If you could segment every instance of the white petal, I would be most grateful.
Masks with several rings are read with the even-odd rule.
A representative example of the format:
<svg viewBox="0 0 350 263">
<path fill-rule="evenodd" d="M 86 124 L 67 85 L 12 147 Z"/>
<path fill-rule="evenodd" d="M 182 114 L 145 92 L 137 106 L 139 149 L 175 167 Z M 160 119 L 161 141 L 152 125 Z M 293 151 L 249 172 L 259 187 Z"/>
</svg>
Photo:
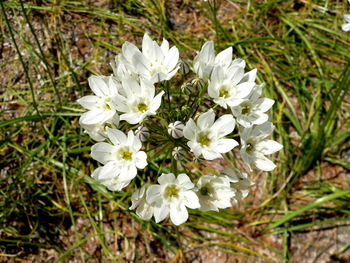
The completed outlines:
<svg viewBox="0 0 350 263">
<path fill-rule="evenodd" d="M 203 128 L 211 127 L 213 125 L 215 118 L 215 111 L 214 113 L 213 109 L 208 110 L 210 111 L 204 113 L 200 115 L 197 121 L 198 128 L 201 130 L 205 129 Z"/>
<path fill-rule="evenodd" d="M 222 137 L 227 135 L 231 133 L 234 130 L 235 126 L 235 121 L 232 115 L 226 114 L 227 115 L 223 115 L 218 119 L 217 119 L 210 129 L 213 132 L 218 134 L 218 137 Z"/>
<path fill-rule="evenodd" d="M 105 111 L 97 109 L 94 109 L 84 113 L 84 116 L 81 116 L 80 121 L 84 124 L 90 125 L 91 124 L 104 123 L 106 122 L 113 117 L 116 113 L 115 111 Z"/>
<path fill-rule="evenodd" d="M 116 156 L 113 154 L 117 149 L 116 147 L 110 144 L 103 142 L 101 142 L 96 144 L 91 147 L 91 157 L 96 160 L 102 163 L 103 164 L 107 163 L 108 161 L 112 161 L 116 160 Z"/>
<path fill-rule="evenodd" d="M 173 173 L 165 174 L 164 173 L 157 179 L 159 180 L 157 180 L 160 185 L 166 185 L 174 183 L 175 179 L 176 179 L 174 174 Z"/>
<path fill-rule="evenodd" d="M 195 209 L 200 207 L 198 196 L 197 197 L 196 193 L 191 190 L 183 192 L 186 199 L 184 202 L 184 204 L 188 207 L 192 209 Z"/>
<path fill-rule="evenodd" d="M 350 23 L 346 23 L 348 24 L 343 24 L 342 26 L 342 30 L 346 32 L 349 31 L 350 31 Z"/>
<path fill-rule="evenodd" d="M 215 148 L 215 150 L 219 152 L 220 153 L 226 153 L 230 151 L 235 147 L 239 145 L 239 143 L 233 139 L 220 139 L 219 142 Z"/>
<path fill-rule="evenodd" d="M 195 131 L 199 129 L 198 128 L 194 121 L 193 122 L 192 118 L 190 119 L 189 119 L 185 126 L 183 130 L 184 137 L 189 140 L 192 141 L 196 139 L 195 135 Z"/>
<path fill-rule="evenodd" d="M 108 126 L 107 128 L 107 132 L 108 136 L 111 141 L 115 146 L 119 146 L 126 145 L 127 143 L 127 138 L 125 134 L 121 131 L 116 129 L 110 129 Z"/>
<path fill-rule="evenodd" d="M 283 148 L 283 145 L 275 141 L 271 140 L 264 140 L 259 143 L 257 148 L 258 151 L 265 155 L 270 154 L 271 154 L 280 150 Z"/>
<path fill-rule="evenodd" d="M 172 206 L 170 208 L 170 216 L 171 220 L 174 224 L 178 226 L 179 225 L 187 221 L 188 217 L 188 212 L 184 204 L 181 204 L 177 206 L 178 207 Z"/>
<path fill-rule="evenodd" d="M 99 100 L 100 100 L 98 96 L 92 95 L 87 95 L 89 96 L 85 96 L 77 100 L 78 103 L 85 108 L 89 110 L 91 110 L 97 107 L 98 105 Z"/>
<path fill-rule="evenodd" d="M 273 105 L 275 101 L 271 99 L 267 98 L 261 98 L 257 100 L 256 103 L 260 105 L 257 108 L 257 110 L 264 112 L 265 112 L 270 109 Z"/>
<path fill-rule="evenodd" d="M 261 170 L 266 171 L 272 171 L 276 166 L 273 162 L 264 156 L 260 158 L 253 158 L 252 160 L 253 162 L 256 166 L 258 168 Z"/>
<path fill-rule="evenodd" d="M 147 154 L 145 152 L 141 151 L 138 151 L 136 155 L 136 159 L 135 164 L 137 168 L 142 169 L 146 167 L 148 165 L 147 160 Z"/>
<path fill-rule="evenodd" d="M 146 195 L 146 199 L 147 203 L 151 203 L 156 202 L 159 198 L 163 198 L 160 195 L 163 190 L 164 190 L 164 187 L 159 185 L 151 185 L 147 190 Z"/>
<path fill-rule="evenodd" d="M 154 215 L 156 222 L 157 223 L 165 219 L 169 213 L 170 211 L 169 207 L 167 206 L 159 205 L 158 202 L 157 202 L 154 209 Z"/>
<path fill-rule="evenodd" d="M 92 89 L 97 96 L 103 96 L 110 95 L 109 89 L 107 84 L 106 83 L 101 77 L 93 75 L 94 76 L 89 77 L 88 80 L 90 88 Z"/>
</svg>

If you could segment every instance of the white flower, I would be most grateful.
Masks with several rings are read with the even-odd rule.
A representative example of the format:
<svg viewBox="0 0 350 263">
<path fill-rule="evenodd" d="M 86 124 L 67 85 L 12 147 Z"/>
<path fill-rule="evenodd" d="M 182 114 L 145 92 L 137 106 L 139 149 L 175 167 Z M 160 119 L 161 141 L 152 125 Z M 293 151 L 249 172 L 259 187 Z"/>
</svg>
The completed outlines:
<svg viewBox="0 0 350 263">
<path fill-rule="evenodd" d="M 231 207 L 231 203 L 230 199 L 235 195 L 235 190 L 231 189 L 229 180 L 226 178 L 207 175 L 202 175 L 196 185 L 198 189 L 196 192 L 197 196 L 198 196 L 201 207 L 199 209 L 204 212 L 212 210 L 219 212 L 219 208 L 222 209 L 229 207 Z"/>
<path fill-rule="evenodd" d="M 99 173 L 99 179 L 110 179 L 118 176 L 118 181 L 124 182 L 132 180 L 137 175 L 137 168 L 142 169 L 147 165 L 147 157 L 146 153 L 140 150 L 142 146 L 141 141 L 130 130 L 127 137 L 121 130 L 107 128 L 108 137 L 113 144 L 113 145 L 103 142 L 98 143 L 92 146 L 91 151 L 91 157 L 100 162 L 104 165 Z"/>
<path fill-rule="evenodd" d="M 104 179 L 100 177 L 100 173 L 103 167 L 98 167 L 93 173 L 91 176 L 97 181 L 103 185 L 104 185 L 111 191 L 119 191 L 123 188 L 127 186 L 128 186 L 131 181 L 132 180 L 121 181 L 119 177 L 117 176 L 112 178 L 106 179 Z"/>
<path fill-rule="evenodd" d="M 150 136 L 150 133 L 148 128 L 146 127 L 139 126 L 135 132 L 136 137 L 137 137 L 143 142 L 147 141 Z"/>
<path fill-rule="evenodd" d="M 119 125 L 119 115 L 115 114 L 112 118 L 104 123 L 89 124 L 85 124 L 80 121 L 82 120 L 79 120 L 81 126 L 85 129 L 84 133 L 90 134 L 89 135 L 93 140 L 98 141 L 103 141 L 108 138 L 106 127 L 111 127 L 109 128 L 117 129 Z M 86 114 L 88 113 L 84 113 L 82 115 Z"/>
<path fill-rule="evenodd" d="M 182 147 L 174 147 L 172 152 L 172 156 L 173 156 L 175 160 L 179 161 L 183 160 L 185 156 L 185 152 Z"/>
<path fill-rule="evenodd" d="M 122 78 L 126 76 L 132 77 L 134 79 L 138 82 L 140 81 L 140 76 L 139 76 L 131 62 L 128 61 L 123 54 L 118 54 L 115 58 L 115 65 L 111 65 L 115 77 L 118 82 L 121 82 Z M 122 48 L 122 49 L 125 53 L 130 54 L 131 54 L 130 59 L 132 59 L 132 55 L 136 52 L 140 52 L 137 48 L 137 47 L 130 43 L 128 44 L 130 45 L 124 44 Z M 134 52 L 132 52 L 133 48 L 135 48 Z M 126 49 L 130 52 L 126 52 L 125 50 Z"/>
<path fill-rule="evenodd" d="M 124 112 L 124 114 L 120 115 L 120 120 L 125 120 L 131 124 L 135 124 L 139 123 L 146 117 L 150 115 L 156 115 L 156 112 L 159 107 L 161 103 L 161 98 L 165 91 L 161 91 L 158 95 L 154 97 L 155 93 L 155 88 L 153 84 L 146 80 L 141 80 L 140 84 L 132 78 L 128 77 L 123 77 L 123 88 L 125 95 L 125 97 L 119 94 L 114 97 L 114 101 L 116 105 L 118 111 Z"/>
<path fill-rule="evenodd" d="M 115 83 L 111 77 L 96 76 L 94 75 L 88 78 L 88 82 L 90 87 L 96 95 L 92 95 L 84 96 L 76 101 L 89 111 L 84 114 L 80 117 L 80 122 L 87 125 L 96 124 L 100 124 L 102 125 L 112 118 L 117 114 L 115 105 L 113 102 L 113 98 L 118 91 Z"/>
<path fill-rule="evenodd" d="M 188 212 L 186 208 L 187 207 L 194 209 L 200 207 L 199 201 L 197 196 L 194 191 L 190 190 L 194 187 L 194 185 L 186 174 L 179 174 L 176 179 L 174 174 L 170 173 L 171 174 L 162 174 L 158 179 L 159 185 L 153 185 L 148 188 L 146 201 L 150 204 L 155 202 L 154 211 L 154 216 L 157 223 L 165 219 L 170 212 L 170 219 L 175 225 L 179 225 L 187 221 L 188 217 Z"/>
<path fill-rule="evenodd" d="M 234 129 L 235 125 L 235 121 L 232 115 L 224 115 L 222 116 L 214 122 L 215 116 L 215 112 L 211 109 L 207 112 L 202 114 L 197 120 L 197 124 L 191 119 L 187 122 L 185 127 L 183 131 L 185 138 L 189 140 L 188 145 L 193 153 L 197 156 L 203 155 L 206 160 L 213 160 L 217 158 L 223 158 L 221 153 L 226 153 L 231 150 L 238 145 L 238 142 L 232 139 L 223 139 L 223 137 L 231 133 Z"/>
<path fill-rule="evenodd" d="M 167 40 L 163 39 L 162 45 L 160 46 L 154 41 L 145 33 L 143 38 L 142 47 L 142 53 L 132 44 L 127 42 L 123 46 L 123 54 L 126 59 L 134 65 L 134 70 L 143 78 L 147 79 L 153 83 L 171 79 L 177 72 L 179 68 L 178 64 L 179 58 L 179 51 L 175 45 L 169 49 L 169 44 Z"/>
<path fill-rule="evenodd" d="M 345 19 L 347 23 L 343 24 L 342 26 L 342 30 L 348 32 L 346 31 L 350 31 L 350 14 L 345 14 L 344 16 L 344 20 Z"/>
<path fill-rule="evenodd" d="M 146 200 L 146 193 L 147 189 L 152 185 L 148 183 L 147 183 L 141 187 L 142 188 L 137 190 L 133 193 L 132 198 L 132 204 L 130 208 L 128 209 L 136 209 L 136 214 L 144 220 L 149 220 L 153 215 L 154 207 L 155 203 L 149 204 Z"/>
<path fill-rule="evenodd" d="M 253 125 L 258 125 L 268 121 L 269 116 L 265 112 L 269 110 L 272 106 L 275 101 L 268 98 L 259 98 L 262 92 L 262 89 L 260 85 L 255 85 L 252 91 L 249 96 L 244 99 L 239 105 L 231 107 L 232 114 L 236 117 L 236 121 L 241 125 L 247 128 Z"/>
<path fill-rule="evenodd" d="M 255 85 L 255 82 L 247 82 L 243 81 L 243 78 L 246 77 L 248 81 L 251 77 L 249 75 L 245 76 L 243 68 L 238 66 L 231 66 L 225 73 L 224 69 L 220 66 L 216 66 L 213 70 L 211 81 L 209 81 L 208 92 L 209 96 L 212 97 L 214 102 L 218 104 L 225 109 L 229 106 L 236 106 L 243 102 L 245 97 L 249 95 Z"/>
<path fill-rule="evenodd" d="M 202 46 L 201 51 L 200 50 L 195 58 L 194 57 L 193 64 L 194 70 L 200 78 L 201 78 L 206 82 L 211 77 L 212 73 L 214 67 L 219 65 L 225 69 L 229 68 L 232 64 L 238 66 L 245 68 L 245 60 L 239 59 L 232 61 L 232 47 L 230 47 L 221 52 L 216 56 L 214 50 L 214 45 L 213 41 L 208 41 Z"/>
<path fill-rule="evenodd" d="M 224 169 L 220 175 L 220 177 L 223 177 L 229 180 L 230 183 L 230 187 L 236 190 L 235 196 L 232 198 L 237 201 L 241 201 L 243 199 L 248 196 L 250 186 L 254 184 L 249 178 L 247 173 L 241 171 L 234 167 L 229 167 Z"/>
<path fill-rule="evenodd" d="M 240 150 L 241 155 L 244 162 L 249 166 L 250 170 L 252 170 L 250 163 L 252 162 L 261 170 L 265 171 L 269 171 L 273 170 L 276 166 L 272 161 L 264 156 L 279 151 L 284 146 L 275 141 L 267 139 L 267 138 L 273 131 L 275 127 L 272 123 L 268 122 L 263 123 L 263 124 L 255 126 L 256 127 L 245 128 L 241 134 L 241 142 L 242 146 Z"/>
<path fill-rule="evenodd" d="M 183 123 L 179 121 L 175 121 L 174 123 L 170 123 L 168 127 L 168 132 L 173 138 L 178 139 L 182 137 L 183 137 L 183 133 L 184 125 Z"/>
</svg>

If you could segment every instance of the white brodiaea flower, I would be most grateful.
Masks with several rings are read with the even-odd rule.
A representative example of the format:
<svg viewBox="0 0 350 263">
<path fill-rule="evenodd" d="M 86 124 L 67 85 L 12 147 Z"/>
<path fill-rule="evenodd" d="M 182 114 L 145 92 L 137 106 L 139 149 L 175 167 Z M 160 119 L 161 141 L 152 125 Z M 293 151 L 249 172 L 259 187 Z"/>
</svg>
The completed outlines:
<svg viewBox="0 0 350 263">
<path fill-rule="evenodd" d="M 265 171 L 269 171 L 273 170 L 276 166 L 272 161 L 268 159 L 265 155 L 273 153 L 279 151 L 284 146 L 275 141 L 267 139 L 267 138 L 273 131 L 275 127 L 272 123 L 268 122 L 263 123 L 263 124 L 255 126 L 256 127 L 245 128 L 241 134 L 241 142 L 242 146 L 240 150 L 241 155 L 244 162 L 249 166 L 250 170 L 252 170 L 250 163 L 254 163 L 259 169 Z"/>
<path fill-rule="evenodd" d="M 242 67 L 243 69 L 245 66 L 245 61 L 241 59 L 237 59 L 232 62 L 232 47 L 230 47 L 221 52 L 216 56 L 214 50 L 214 41 L 208 41 L 202 46 L 201 51 L 200 50 L 195 58 L 194 57 L 193 64 L 194 70 L 200 78 L 202 78 L 205 82 L 211 78 L 212 74 L 213 68 L 218 65 L 222 67 L 226 70 L 228 68 L 233 65 Z"/>
<path fill-rule="evenodd" d="M 131 124 L 135 124 L 139 123 L 146 117 L 150 115 L 155 115 L 157 110 L 161 103 L 161 98 L 165 91 L 162 91 L 154 97 L 155 93 L 155 89 L 154 85 L 150 82 L 146 80 L 141 80 L 140 84 L 130 77 L 124 77 L 122 82 L 122 86 L 125 94 L 125 97 L 117 93 L 114 100 L 117 110 L 123 112 L 120 116 L 120 120 L 124 120 Z"/>
<path fill-rule="evenodd" d="M 249 80 L 250 78 L 255 79 L 249 75 L 245 76 L 244 72 L 244 68 L 237 66 L 231 66 L 225 73 L 223 68 L 220 66 L 216 66 L 213 70 L 212 76 L 208 86 L 208 93 L 215 103 L 226 109 L 227 105 L 230 106 L 236 106 L 243 102 L 245 97 L 249 95 L 255 85 L 256 85 L 254 81 L 247 81 L 249 82 L 243 81 L 245 77 Z M 251 75 L 256 75 L 256 71 L 252 71 Z"/>
<path fill-rule="evenodd" d="M 100 173 L 103 167 L 97 167 L 99 168 L 95 169 L 91 176 L 97 181 L 101 184 L 106 186 L 110 191 L 121 191 L 124 187 L 128 186 L 131 181 L 132 180 L 121 181 L 119 177 L 117 176 L 112 178 L 106 179 L 101 178 L 101 173 Z"/>
<path fill-rule="evenodd" d="M 178 64 L 179 58 L 179 51 L 175 45 L 169 49 L 169 44 L 167 40 L 163 39 L 162 45 L 160 46 L 154 41 L 145 33 L 143 38 L 142 47 L 142 53 L 136 51 L 135 46 L 129 51 L 128 49 L 133 45 L 129 42 L 127 46 L 123 47 L 123 54 L 126 59 L 132 62 L 134 66 L 135 71 L 143 78 L 147 79 L 153 83 L 171 79 L 177 72 L 179 68 Z"/>
<path fill-rule="evenodd" d="M 262 92 L 262 88 L 260 85 L 256 85 L 253 89 L 249 96 L 245 98 L 243 102 L 236 106 L 231 107 L 232 114 L 236 117 L 236 121 L 241 125 L 247 128 L 253 125 L 258 125 L 268 121 L 269 116 L 265 112 L 269 110 L 272 106 L 275 101 L 267 98 L 259 98 Z"/>
<path fill-rule="evenodd" d="M 242 200 L 243 199 L 248 196 L 250 186 L 254 184 L 249 178 L 247 173 L 241 171 L 234 167 L 230 167 L 226 168 L 221 172 L 220 177 L 223 177 L 227 179 L 230 183 L 230 187 L 235 190 L 236 190 L 235 196 L 232 198 L 237 201 L 237 202 Z"/>
<path fill-rule="evenodd" d="M 87 125 L 96 124 L 100 124 L 102 125 L 111 119 L 116 114 L 116 107 L 113 102 L 113 98 L 117 92 L 117 87 L 115 83 L 111 77 L 95 76 L 95 75 L 88 78 L 89 85 L 95 94 L 96 95 L 91 95 L 85 96 L 77 100 L 77 102 L 89 111 L 84 114 L 80 117 L 80 122 Z"/>
<path fill-rule="evenodd" d="M 231 203 L 230 199 L 235 195 L 235 191 L 230 187 L 230 183 L 227 178 L 207 175 L 202 175 L 196 185 L 198 189 L 196 192 L 197 196 L 198 196 L 201 207 L 199 209 L 204 212 L 212 210 L 219 212 L 219 208 L 222 209 L 229 207 L 231 207 Z"/>
<path fill-rule="evenodd" d="M 108 127 L 115 129 L 117 129 L 119 125 L 119 115 L 115 114 L 111 119 L 102 124 L 101 123 L 91 124 L 85 124 L 80 121 L 82 120 L 79 120 L 81 126 L 85 129 L 84 132 L 88 134 L 93 140 L 98 141 L 103 141 L 108 138 L 107 132 L 106 129 Z M 85 114 L 87 113 L 83 113 L 83 115 Z"/>
<path fill-rule="evenodd" d="M 182 137 L 183 137 L 183 133 L 184 125 L 183 123 L 179 121 L 175 121 L 174 123 L 170 123 L 168 127 L 168 132 L 173 138 L 178 139 Z"/>
<path fill-rule="evenodd" d="M 188 217 L 188 212 L 186 207 L 194 209 L 200 207 L 199 201 L 197 196 L 192 189 L 194 185 L 186 174 L 179 174 L 176 179 L 174 174 L 170 173 L 171 174 L 162 174 L 158 179 L 159 185 L 152 185 L 148 188 L 147 193 L 146 201 L 149 203 L 155 203 L 154 210 L 154 216 L 157 223 L 165 219 L 170 212 L 170 219 L 175 225 L 179 225 L 187 221 Z"/>
<path fill-rule="evenodd" d="M 346 23 L 342 25 L 342 30 L 348 32 L 346 31 L 350 31 L 350 14 L 346 14 L 345 13 L 344 18 L 347 23 Z"/>
<path fill-rule="evenodd" d="M 121 130 L 107 128 L 108 137 L 113 144 L 114 145 L 102 142 L 93 145 L 91 149 L 91 157 L 105 165 L 100 170 L 98 178 L 101 180 L 118 177 L 118 181 L 122 182 L 131 180 L 137 175 L 137 168 L 142 169 L 147 165 L 147 157 L 146 153 L 140 150 L 142 146 L 141 141 L 130 130 L 127 136 Z"/>
<path fill-rule="evenodd" d="M 147 189 L 152 185 L 148 183 L 147 183 L 141 187 L 141 189 L 136 190 L 132 195 L 132 204 L 129 209 L 136 209 L 136 214 L 144 220 L 150 220 L 153 215 L 154 207 L 155 203 L 150 203 L 152 204 L 147 203 L 146 198 L 146 193 Z"/>
<path fill-rule="evenodd" d="M 183 132 L 185 138 L 189 140 L 188 145 L 193 153 L 197 156 L 203 155 L 206 160 L 213 160 L 217 158 L 223 158 L 221 153 L 226 153 L 231 150 L 238 145 L 238 142 L 232 139 L 223 139 L 223 137 L 231 133 L 234 129 L 235 125 L 235 121 L 232 115 L 224 115 L 219 118 L 214 122 L 215 116 L 215 112 L 211 109 L 207 112 L 202 114 L 197 120 L 197 124 L 191 119 L 187 122 Z"/>
</svg>

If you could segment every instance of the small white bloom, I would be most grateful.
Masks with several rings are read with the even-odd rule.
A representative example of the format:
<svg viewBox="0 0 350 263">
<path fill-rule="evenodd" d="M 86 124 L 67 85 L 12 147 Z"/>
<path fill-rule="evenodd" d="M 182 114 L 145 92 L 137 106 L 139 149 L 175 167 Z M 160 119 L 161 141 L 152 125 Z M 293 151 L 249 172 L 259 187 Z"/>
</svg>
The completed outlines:
<svg viewBox="0 0 350 263">
<path fill-rule="evenodd" d="M 183 123 L 179 121 L 175 121 L 174 123 L 170 123 L 168 127 L 168 132 L 173 138 L 178 139 L 182 137 L 183 137 L 183 133 L 184 125 Z"/>
<path fill-rule="evenodd" d="M 80 121 L 82 120 L 79 120 L 81 126 L 85 129 L 84 132 L 88 134 L 93 140 L 98 141 L 103 141 L 108 138 L 106 127 L 111 127 L 109 128 L 117 129 L 119 125 L 119 115 L 115 114 L 112 118 L 104 123 L 89 124 L 85 124 Z M 82 117 L 84 114 L 88 114 L 83 112 Z"/>
<path fill-rule="evenodd" d="M 185 152 L 182 147 L 174 147 L 173 151 L 172 152 L 172 156 L 173 156 L 175 160 L 179 161 L 183 160 L 185 156 Z"/>
<path fill-rule="evenodd" d="M 112 118 L 117 113 L 115 104 L 113 102 L 113 98 L 118 91 L 115 83 L 111 77 L 97 76 L 94 75 L 88 78 L 89 85 L 96 95 L 91 95 L 85 96 L 77 100 L 77 102 L 89 111 L 84 114 L 80 117 L 80 122 L 87 125 L 96 124 L 103 124 Z"/>
<path fill-rule="evenodd" d="M 272 161 L 264 156 L 279 151 L 284 146 L 275 141 L 267 139 L 267 138 L 273 131 L 275 127 L 272 123 L 268 122 L 263 123 L 254 127 L 246 128 L 242 131 L 241 136 L 241 141 L 242 147 L 240 151 L 243 160 L 249 167 L 251 171 L 252 169 L 250 163 L 252 162 L 261 170 L 265 171 L 269 171 L 273 170 L 276 166 Z"/>
<path fill-rule="evenodd" d="M 231 66 L 225 74 L 224 69 L 220 66 L 216 66 L 213 70 L 211 81 L 209 81 L 208 92 L 209 96 L 212 98 L 214 102 L 218 104 L 222 107 L 226 109 L 227 105 L 233 107 L 231 106 L 236 106 L 243 102 L 245 97 L 249 95 L 255 85 L 255 82 L 247 82 L 243 81 L 244 76 L 249 81 L 251 77 L 249 75 L 245 76 L 243 68 L 238 66 Z"/>
<path fill-rule="evenodd" d="M 232 61 L 232 47 L 230 47 L 221 52 L 216 56 L 214 50 L 214 41 L 208 41 L 202 46 L 201 51 L 198 52 L 196 57 L 194 58 L 193 63 L 194 70 L 200 78 L 202 78 L 205 82 L 211 78 L 213 69 L 216 66 L 220 66 L 224 68 L 224 70 L 228 69 L 231 65 L 239 66 L 245 68 L 245 60 L 239 59 Z"/>
<path fill-rule="evenodd" d="M 342 30 L 348 32 L 346 31 L 350 31 L 350 14 L 346 14 L 345 13 L 344 18 L 347 23 L 346 23 L 342 25 Z"/>
<path fill-rule="evenodd" d="M 163 39 L 162 45 L 160 46 L 154 41 L 145 33 L 143 38 L 142 47 L 142 54 L 140 51 L 136 51 L 135 46 L 131 48 L 131 51 L 128 50 L 132 44 L 129 43 L 128 47 L 123 49 L 123 53 L 127 60 L 132 62 L 135 70 L 139 75 L 153 83 L 171 79 L 177 72 L 179 68 L 178 64 L 179 58 L 179 51 L 175 45 L 169 49 L 169 44 L 167 40 Z"/>
<path fill-rule="evenodd" d="M 127 137 L 122 131 L 115 129 L 111 129 L 107 127 L 107 131 L 108 137 L 113 144 L 113 145 L 103 142 L 97 143 L 91 147 L 91 157 L 100 162 L 104 165 L 99 173 L 99 179 L 110 179 L 118 176 L 118 181 L 124 182 L 132 180 L 137 175 L 137 168 L 142 169 L 147 165 L 147 157 L 146 152 L 140 151 L 142 144 L 140 140 L 134 135 L 132 131 L 129 131 Z"/>
<path fill-rule="evenodd" d="M 174 174 L 170 173 L 171 174 L 162 174 L 158 179 L 159 185 L 152 185 L 148 188 L 147 193 L 146 201 L 150 204 L 155 202 L 154 211 L 154 216 L 157 223 L 165 219 L 170 212 L 170 219 L 175 225 L 179 225 L 187 221 L 188 217 L 188 212 L 186 207 L 194 209 L 200 207 L 199 201 L 197 196 L 192 189 L 194 185 L 186 174 L 179 174 L 176 179 Z"/>
<path fill-rule="evenodd" d="M 150 133 L 148 128 L 146 127 L 139 126 L 135 132 L 136 137 L 137 137 L 143 142 L 147 141 L 150 136 Z"/>
<path fill-rule="evenodd" d="M 230 187 L 236 191 L 235 196 L 232 198 L 237 201 L 237 202 L 242 200 L 243 199 L 248 196 L 250 186 L 254 184 L 249 178 L 247 173 L 241 171 L 234 167 L 229 167 L 224 169 L 220 175 L 220 177 L 223 177 L 229 180 L 230 184 Z"/>
<path fill-rule="evenodd" d="M 141 187 L 141 189 L 136 190 L 132 195 L 132 204 L 130 208 L 128 208 L 133 210 L 136 209 L 136 214 L 144 220 L 150 220 L 153 215 L 154 207 L 155 203 L 149 204 L 146 200 L 146 193 L 147 189 L 152 185 L 148 183 L 147 183 Z"/>
<path fill-rule="evenodd" d="M 98 167 L 93 173 L 91 176 L 97 181 L 103 185 L 104 185 L 111 191 L 121 191 L 122 189 L 130 184 L 131 180 L 121 181 L 119 177 L 117 176 L 112 178 L 106 179 L 101 178 L 100 174 L 103 167 Z"/>
<path fill-rule="evenodd" d="M 198 196 L 201 207 L 199 209 L 205 212 L 210 210 L 219 212 L 219 208 L 222 209 L 229 207 L 231 207 L 231 203 L 230 199 L 235 195 L 235 190 L 231 189 L 229 180 L 227 178 L 207 175 L 202 175 L 196 185 L 198 189 L 196 192 L 197 196 Z"/>
<path fill-rule="evenodd" d="M 114 97 L 114 101 L 116 105 L 117 110 L 123 112 L 120 116 L 120 120 L 124 120 L 132 124 L 136 124 L 141 122 L 146 117 L 150 115 L 156 115 L 156 112 L 160 106 L 161 102 L 161 98 L 165 91 L 162 91 L 154 97 L 155 93 L 155 89 L 154 85 L 150 82 L 146 80 L 141 79 L 140 84 L 131 77 L 123 77 L 123 88 L 125 96 L 118 94 Z"/>
<path fill-rule="evenodd" d="M 262 92 L 262 89 L 260 85 L 255 85 L 252 91 L 249 96 L 244 99 L 239 105 L 231 107 L 232 113 L 236 118 L 237 123 L 247 128 L 253 125 L 258 125 L 268 121 L 269 116 L 265 112 L 269 110 L 272 106 L 275 101 L 268 98 L 259 98 Z"/>
<path fill-rule="evenodd" d="M 185 138 L 189 140 L 188 145 L 193 153 L 197 156 L 203 155 L 206 160 L 213 160 L 217 158 L 223 158 L 221 154 L 226 153 L 231 150 L 238 145 L 238 142 L 233 139 L 223 139 L 223 137 L 231 133 L 234 129 L 235 125 L 235 121 L 232 115 L 227 114 L 220 117 L 214 123 L 215 116 L 215 112 L 211 109 L 207 112 L 202 114 L 197 120 L 197 124 L 191 119 L 187 122 L 184 128 L 183 132 Z"/>
</svg>

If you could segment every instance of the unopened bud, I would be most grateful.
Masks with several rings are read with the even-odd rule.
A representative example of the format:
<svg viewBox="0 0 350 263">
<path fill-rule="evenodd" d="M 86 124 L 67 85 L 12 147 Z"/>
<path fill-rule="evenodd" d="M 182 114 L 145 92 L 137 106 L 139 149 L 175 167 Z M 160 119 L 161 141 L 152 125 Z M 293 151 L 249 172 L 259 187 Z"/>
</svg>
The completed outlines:
<svg viewBox="0 0 350 263">
<path fill-rule="evenodd" d="M 195 89 L 196 88 L 198 90 L 202 90 L 205 86 L 205 81 L 203 79 L 199 78 L 194 78 L 196 79 L 193 79 L 191 83 Z"/>
<path fill-rule="evenodd" d="M 185 83 L 183 83 L 181 87 L 182 92 L 188 95 L 192 93 L 194 89 L 192 85 L 190 84 L 192 83 L 187 82 Z"/>
<path fill-rule="evenodd" d="M 136 137 L 138 137 L 142 142 L 147 141 L 150 136 L 150 135 L 149 131 L 147 127 L 138 127 L 136 131 L 135 132 Z"/>
<path fill-rule="evenodd" d="M 187 61 L 179 60 L 178 64 L 180 67 L 178 72 L 183 75 L 185 75 L 189 73 L 190 69 L 189 63 Z"/>
<path fill-rule="evenodd" d="M 183 160 L 185 156 L 185 152 L 182 147 L 174 147 L 173 151 L 172 152 L 172 156 L 173 156 L 175 160 L 179 161 Z"/>
</svg>

